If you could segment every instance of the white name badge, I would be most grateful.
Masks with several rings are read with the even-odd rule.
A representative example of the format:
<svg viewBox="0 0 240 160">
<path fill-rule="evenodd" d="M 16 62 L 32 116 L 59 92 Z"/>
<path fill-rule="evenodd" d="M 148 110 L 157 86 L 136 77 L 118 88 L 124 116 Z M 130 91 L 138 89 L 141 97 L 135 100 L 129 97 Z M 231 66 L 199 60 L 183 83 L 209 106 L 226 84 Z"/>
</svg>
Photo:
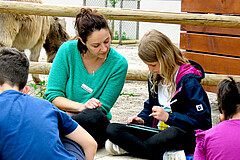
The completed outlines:
<svg viewBox="0 0 240 160">
<path fill-rule="evenodd" d="M 84 84 L 82 84 L 81 87 L 82 88 L 88 92 L 91 93 L 93 92 L 93 89 L 92 89 L 86 85 Z"/>
</svg>

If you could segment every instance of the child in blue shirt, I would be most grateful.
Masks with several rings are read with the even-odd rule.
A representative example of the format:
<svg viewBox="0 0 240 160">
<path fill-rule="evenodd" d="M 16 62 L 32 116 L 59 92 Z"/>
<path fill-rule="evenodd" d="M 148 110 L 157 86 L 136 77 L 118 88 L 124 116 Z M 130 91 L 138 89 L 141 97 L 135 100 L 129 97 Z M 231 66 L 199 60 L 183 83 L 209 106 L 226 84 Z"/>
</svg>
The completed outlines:
<svg viewBox="0 0 240 160">
<path fill-rule="evenodd" d="M 0 115 L 0 159 L 42 159 L 40 160 L 49 159 L 62 159 L 71 160 L 78 159 L 82 160 L 84 159 L 93 160 L 97 149 L 97 144 L 94 139 L 67 114 L 56 107 L 48 101 L 26 95 L 30 89 L 25 86 L 27 82 L 29 66 L 29 62 L 25 54 L 13 48 L 4 47 L 0 49 L 0 106 L 1 110 Z M 60 135 L 62 139 L 61 142 Z"/>
</svg>

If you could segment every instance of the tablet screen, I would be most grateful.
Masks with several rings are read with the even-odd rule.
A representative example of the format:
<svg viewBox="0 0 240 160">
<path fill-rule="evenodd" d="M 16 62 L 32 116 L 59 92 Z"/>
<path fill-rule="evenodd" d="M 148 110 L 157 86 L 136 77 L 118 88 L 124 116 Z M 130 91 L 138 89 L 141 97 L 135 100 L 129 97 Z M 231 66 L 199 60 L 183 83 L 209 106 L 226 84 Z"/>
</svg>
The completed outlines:
<svg viewBox="0 0 240 160">
<path fill-rule="evenodd" d="M 151 132 L 158 133 L 162 131 L 162 130 L 155 128 L 154 128 L 147 126 L 135 124 L 126 124 L 127 127 L 135 128 L 136 129 L 143 130 Z"/>
</svg>

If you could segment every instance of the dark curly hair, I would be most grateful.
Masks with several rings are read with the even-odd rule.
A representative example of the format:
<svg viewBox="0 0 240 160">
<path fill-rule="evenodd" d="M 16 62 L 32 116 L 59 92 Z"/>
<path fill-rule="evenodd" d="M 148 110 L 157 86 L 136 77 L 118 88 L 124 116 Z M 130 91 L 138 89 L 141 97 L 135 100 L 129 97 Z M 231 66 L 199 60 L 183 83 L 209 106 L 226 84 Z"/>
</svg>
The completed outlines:
<svg viewBox="0 0 240 160">
<path fill-rule="evenodd" d="M 107 21 L 104 16 L 96 12 L 98 11 L 94 10 L 93 10 L 89 8 L 81 8 L 80 12 L 76 15 L 75 26 L 76 31 L 78 32 L 78 36 L 81 38 L 84 43 L 86 43 L 87 39 L 88 36 L 92 34 L 92 32 L 96 31 L 97 30 L 105 29 L 109 30 L 109 32 L 112 38 L 112 34 L 109 28 Z M 77 47 L 81 54 L 85 54 L 87 52 L 87 48 L 79 39 Z"/>
</svg>

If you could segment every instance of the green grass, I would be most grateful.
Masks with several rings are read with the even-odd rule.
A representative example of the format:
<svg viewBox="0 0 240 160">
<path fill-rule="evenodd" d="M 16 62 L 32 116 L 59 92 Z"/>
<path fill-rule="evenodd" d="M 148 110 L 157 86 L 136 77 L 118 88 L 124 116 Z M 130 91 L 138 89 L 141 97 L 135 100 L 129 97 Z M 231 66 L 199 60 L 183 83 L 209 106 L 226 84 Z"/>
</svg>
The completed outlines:
<svg viewBox="0 0 240 160">
<path fill-rule="evenodd" d="M 41 99 L 46 99 L 45 93 L 46 91 L 46 83 L 47 82 L 43 81 L 38 85 L 37 85 L 34 83 L 30 83 L 30 84 L 34 89 L 35 90 L 39 91 L 36 93 L 36 97 L 43 98 Z"/>
</svg>

